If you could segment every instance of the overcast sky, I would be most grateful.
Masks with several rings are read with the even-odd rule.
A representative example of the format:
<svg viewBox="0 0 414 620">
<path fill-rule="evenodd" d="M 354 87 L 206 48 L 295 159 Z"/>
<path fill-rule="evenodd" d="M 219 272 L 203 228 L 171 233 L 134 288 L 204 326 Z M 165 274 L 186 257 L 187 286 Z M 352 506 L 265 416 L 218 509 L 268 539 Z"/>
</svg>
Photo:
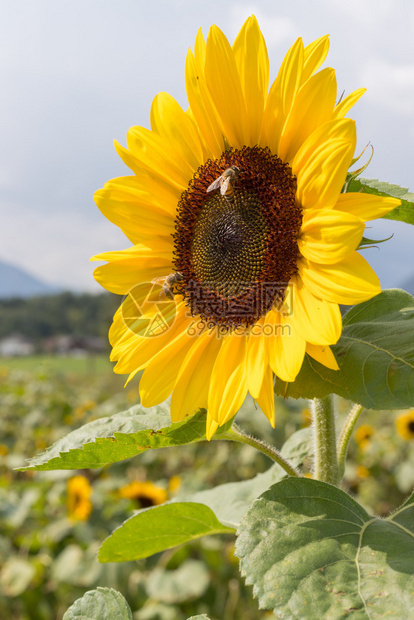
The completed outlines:
<svg viewBox="0 0 414 620">
<path fill-rule="evenodd" d="M 232 41 L 245 19 L 254 12 L 267 40 L 273 81 L 285 52 L 299 35 L 307 43 L 324 34 L 331 34 L 331 47 L 326 65 L 336 68 L 339 94 L 364 86 L 369 90 L 349 115 L 357 121 L 358 147 L 362 149 L 369 141 L 375 146 L 375 157 L 365 175 L 414 189 L 414 5 L 412 0 L 260 0 L 256 2 L 163 0 L 0 0 L 0 210 L 0 259 L 18 265 L 49 282 L 73 289 L 97 291 L 89 258 L 95 253 L 128 247 L 129 243 L 116 227 L 106 221 L 93 202 L 93 193 L 112 177 L 130 174 L 113 149 L 114 137 L 124 145 L 128 128 L 133 125 L 149 126 L 149 112 L 152 99 L 160 91 L 170 92 L 185 108 L 184 63 L 188 47 L 193 45 L 197 29 L 201 26 L 206 35 L 210 24 L 216 23 Z M 399 286 L 414 270 L 413 227 L 382 220 L 368 232 L 374 239 L 394 233 L 392 241 L 364 253 L 379 274 L 384 287 Z"/>
</svg>

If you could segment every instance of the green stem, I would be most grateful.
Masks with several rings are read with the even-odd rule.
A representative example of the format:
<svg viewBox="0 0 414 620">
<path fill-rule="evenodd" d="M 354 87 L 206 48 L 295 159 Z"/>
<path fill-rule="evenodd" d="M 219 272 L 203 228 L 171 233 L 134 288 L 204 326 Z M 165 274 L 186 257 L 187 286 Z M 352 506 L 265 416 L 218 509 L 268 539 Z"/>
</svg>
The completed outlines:
<svg viewBox="0 0 414 620">
<path fill-rule="evenodd" d="M 339 475 L 336 445 L 335 414 L 332 397 L 329 396 L 323 399 L 314 399 L 312 402 L 312 411 L 314 438 L 314 452 L 315 456 L 314 467 L 314 478 L 318 480 L 332 484 L 337 486 L 339 479 Z"/>
<path fill-rule="evenodd" d="M 355 404 L 350 411 L 346 419 L 343 427 L 338 439 L 337 445 L 338 463 L 340 478 L 343 477 L 345 467 L 345 463 L 349 442 L 356 424 L 364 408 L 360 404 Z"/>
<path fill-rule="evenodd" d="M 235 424 L 233 424 L 232 428 L 225 433 L 221 434 L 217 437 L 213 436 L 211 440 L 227 440 L 242 443 L 250 446 L 260 451 L 270 458 L 286 471 L 287 475 L 298 477 L 301 476 L 297 469 L 290 464 L 280 453 L 277 449 L 254 437 L 245 433 Z"/>
</svg>

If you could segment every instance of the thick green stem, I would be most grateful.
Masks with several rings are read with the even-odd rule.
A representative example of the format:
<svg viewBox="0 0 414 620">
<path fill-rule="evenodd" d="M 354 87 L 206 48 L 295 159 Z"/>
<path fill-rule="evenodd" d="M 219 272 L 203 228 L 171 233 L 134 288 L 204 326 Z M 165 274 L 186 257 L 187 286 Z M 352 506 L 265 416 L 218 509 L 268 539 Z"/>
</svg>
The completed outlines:
<svg viewBox="0 0 414 620">
<path fill-rule="evenodd" d="M 338 463 L 340 479 L 343 477 L 345 467 L 345 463 L 349 442 L 353 432 L 355 425 L 359 418 L 364 408 L 360 404 L 355 404 L 350 411 L 346 419 L 343 427 L 338 439 L 337 445 Z"/>
<path fill-rule="evenodd" d="M 312 410 L 314 441 L 314 470 L 313 474 L 315 479 L 335 485 L 337 485 L 339 480 L 339 475 L 336 445 L 335 415 L 332 396 L 329 396 L 323 399 L 314 399 L 312 402 Z"/>
<path fill-rule="evenodd" d="M 285 460 L 277 449 L 254 437 L 243 432 L 237 425 L 233 424 L 232 428 L 225 433 L 218 435 L 217 437 L 213 436 L 211 440 L 226 440 L 233 441 L 245 444 L 255 448 L 270 458 L 286 471 L 288 475 L 297 477 L 301 476 L 298 470 Z"/>
</svg>

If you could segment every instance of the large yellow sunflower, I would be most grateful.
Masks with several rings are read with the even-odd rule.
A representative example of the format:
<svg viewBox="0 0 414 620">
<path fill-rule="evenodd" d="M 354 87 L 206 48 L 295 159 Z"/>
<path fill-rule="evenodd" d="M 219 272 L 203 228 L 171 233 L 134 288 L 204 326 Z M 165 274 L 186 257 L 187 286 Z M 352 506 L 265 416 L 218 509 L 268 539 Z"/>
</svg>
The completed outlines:
<svg viewBox="0 0 414 620">
<path fill-rule="evenodd" d="M 377 276 L 357 250 L 367 221 L 382 216 L 400 203 L 397 199 L 341 192 L 356 148 L 355 122 L 344 117 L 365 90 L 356 90 L 336 104 L 337 90 L 333 68 L 318 70 L 327 55 L 329 43 L 327 35 L 305 47 L 299 38 L 290 49 L 269 91 L 269 55 L 255 16 L 245 22 L 232 47 L 217 26 L 211 26 L 206 42 L 200 30 L 186 60 L 185 77 L 189 108 L 185 112 L 171 96 L 162 92 L 155 97 L 151 110 L 151 131 L 140 126 L 129 129 L 126 149 L 116 143 L 117 152 L 134 174 L 111 180 L 94 197 L 104 215 L 120 228 L 134 245 L 129 249 L 101 254 L 94 259 L 108 261 L 93 272 L 98 282 L 111 292 L 128 295 L 115 315 L 110 335 L 115 372 L 133 375 L 145 368 L 139 385 L 142 405 L 152 406 L 171 396 L 171 418 L 177 422 L 200 408 L 207 408 L 207 437 L 236 413 L 249 391 L 273 425 L 274 421 L 273 374 L 288 382 L 295 381 L 306 353 L 328 368 L 338 369 L 329 346 L 339 339 L 342 326 L 338 304 L 356 304 L 381 292 Z"/>
</svg>

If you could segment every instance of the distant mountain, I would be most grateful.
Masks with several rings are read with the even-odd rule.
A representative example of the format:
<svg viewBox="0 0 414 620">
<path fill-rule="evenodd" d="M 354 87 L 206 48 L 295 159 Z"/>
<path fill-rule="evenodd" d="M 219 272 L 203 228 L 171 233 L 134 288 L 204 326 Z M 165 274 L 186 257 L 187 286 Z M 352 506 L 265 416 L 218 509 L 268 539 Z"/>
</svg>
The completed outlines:
<svg viewBox="0 0 414 620">
<path fill-rule="evenodd" d="M 60 292 L 58 288 L 44 282 L 20 268 L 0 261 L 0 298 L 4 299 L 13 297 L 26 298 L 35 296 L 48 295 Z"/>
</svg>

